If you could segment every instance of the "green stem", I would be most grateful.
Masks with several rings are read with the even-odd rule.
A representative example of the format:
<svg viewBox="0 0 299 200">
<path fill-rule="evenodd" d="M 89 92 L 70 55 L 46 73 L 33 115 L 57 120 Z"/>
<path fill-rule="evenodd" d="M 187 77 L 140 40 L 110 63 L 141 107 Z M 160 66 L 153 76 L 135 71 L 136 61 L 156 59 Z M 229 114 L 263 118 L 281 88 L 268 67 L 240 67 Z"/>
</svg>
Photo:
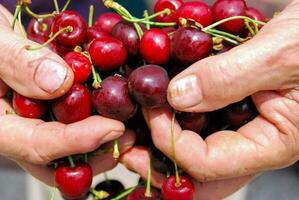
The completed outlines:
<svg viewBox="0 0 299 200">
<path fill-rule="evenodd" d="M 173 160 L 174 164 L 175 172 L 176 187 L 179 187 L 181 185 L 178 169 L 176 161 L 176 151 L 175 146 L 174 129 L 175 117 L 176 113 L 174 110 L 173 112 L 171 124 L 171 138 L 172 148 Z"/>
<path fill-rule="evenodd" d="M 96 89 L 100 87 L 101 80 L 99 75 L 94 66 L 95 65 L 92 65 L 92 69 L 93 81 L 94 79 L 92 86 Z"/>
<path fill-rule="evenodd" d="M 113 200 L 120 200 L 127 196 L 128 195 L 136 189 L 136 187 L 132 187 L 128 189 L 114 198 L 110 199 Z"/>
<path fill-rule="evenodd" d="M 64 6 L 62 10 L 62 12 L 66 10 L 67 10 L 68 7 L 71 1 L 72 0 L 67 0 L 67 1 Z"/>
<path fill-rule="evenodd" d="M 150 197 L 152 196 L 151 191 L 151 160 L 149 160 L 149 162 L 147 172 L 146 188 L 145 195 L 144 193 L 145 197 Z"/>
<path fill-rule="evenodd" d="M 239 45 L 240 43 L 232 39 L 226 37 L 219 34 L 214 33 L 209 31 L 204 31 L 207 33 L 213 36 L 219 37 L 222 38 L 228 42 L 230 42 L 230 43 L 235 45 Z"/>
<path fill-rule="evenodd" d="M 171 11 L 170 10 L 166 8 L 166 9 L 163 10 L 152 15 L 143 16 L 145 17 L 140 19 L 139 18 L 135 18 L 135 16 L 133 20 L 132 18 L 130 22 L 135 23 L 133 22 L 137 23 L 145 21 L 147 21 L 156 17 L 160 15 L 166 14 L 169 15 Z"/>
<path fill-rule="evenodd" d="M 149 17 L 148 11 L 146 9 L 144 12 L 144 16 L 145 18 Z M 146 29 L 149 30 L 150 28 L 150 24 L 146 24 Z M 149 19 L 146 19 L 146 21 L 149 21 Z"/>
<path fill-rule="evenodd" d="M 56 191 L 57 193 L 57 189 L 58 188 L 54 187 L 51 194 L 51 199 L 49 200 L 54 200 L 55 199 Z"/>
<path fill-rule="evenodd" d="M 59 7 L 57 0 L 53 0 L 56 12 L 59 13 L 60 12 Z"/>
<path fill-rule="evenodd" d="M 107 173 L 104 173 L 104 178 L 106 183 L 109 184 L 110 182 L 109 178 Z"/>
<path fill-rule="evenodd" d="M 25 6 L 24 9 L 27 14 L 32 17 L 36 19 L 43 18 L 47 18 L 55 16 L 55 11 L 54 13 L 44 14 L 37 14 L 30 10 L 31 9 L 27 6 Z"/>
<path fill-rule="evenodd" d="M 92 27 L 93 23 L 94 11 L 94 6 L 92 5 L 90 5 L 89 10 L 88 26 L 88 27 Z"/>
<path fill-rule="evenodd" d="M 236 36 L 232 34 L 222 31 L 221 31 L 214 29 L 209 29 L 208 32 L 218 34 L 223 36 L 226 37 L 233 39 L 238 42 L 242 42 L 246 41 L 245 39 L 238 36 Z"/>
<path fill-rule="evenodd" d="M 84 155 L 84 162 L 87 163 L 88 163 L 88 154 L 86 152 Z"/>
<path fill-rule="evenodd" d="M 21 10 L 22 6 L 21 5 L 17 5 L 15 9 L 14 16 L 13 15 L 12 29 L 14 29 L 15 25 L 18 15 Z"/>
<path fill-rule="evenodd" d="M 155 26 L 163 26 L 161 27 L 168 26 L 173 26 L 177 25 L 176 22 L 161 22 L 145 21 L 140 21 L 139 23 L 147 24 Z M 133 23 L 137 23 L 134 21 L 138 18 L 129 18 L 125 16 L 122 16 L 122 18 L 126 21 Z"/>
<path fill-rule="evenodd" d="M 92 187 L 89 191 L 93 194 L 94 198 L 94 199 L 98 200 L 105 199 L 109 197 L 109 193 L 106 193 L 108 192 L 102 190 L 98 191 L 97 191 L 93 188 Z"/>
<path fill-rule="evenodd" d="M 118 160 L 120 155 L 119 148 L 119 144 L 118 139 L 115 139 L 114 141 L 113 150 L 114 148 L 113 154 L 113 158 L 116 160 Z"/>
<path fill-rule="evenodd" d="M 252 35 L 253 36 L 256 34 L 250 25 L 248 20 L 244 20 L 246 21 L 244 22 L 246 27 Z"/>
<path fill-rule="evenodd" d="M 70 167 L 73 168 L 75 167 L 75 164 L 71 156 L 68 156 L 69 164 L 70 162 Z"/>
<path fill-rule="evenodd" d="M 22 13 L 21 10 L 18 14 L 18 25 L 22 34 L 24 38 L 27 38 L 27 34 L 22 23 Z"/>
</svg>

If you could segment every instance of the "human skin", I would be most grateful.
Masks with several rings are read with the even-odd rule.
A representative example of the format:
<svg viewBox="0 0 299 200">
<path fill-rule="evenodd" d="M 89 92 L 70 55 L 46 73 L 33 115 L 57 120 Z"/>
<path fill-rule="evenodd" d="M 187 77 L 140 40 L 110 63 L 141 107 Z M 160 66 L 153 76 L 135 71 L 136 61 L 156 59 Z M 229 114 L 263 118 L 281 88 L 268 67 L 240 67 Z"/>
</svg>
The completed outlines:
<svg viewBox="0 0 299 200">
<path fill-rule="evenodd" d="M 78 122 L 66 125 L 58 122 L 47 122 L 37 119 L 26 119 L 13 114 L 6 113 L 12 113 L 13 109 L 8 101 L 5 97 L 9 87 L 21 94 L 32 98 L 45 99 L 52 99 L 62 95 L 73 85 L 73 74 L 71 70 L 61 58 L 46 48 L 36 51 L 27 51 L 24 46 L 29 45 L 37 46 L 37 44 L 23 38 L 17 26 L 14 32 L 11 28 L 12 16 L 4 7 L 0 5 L 0 45 L 3 49 L 0 53 L 0 155 L 3 155 L 16 162 L 24 169 L 37 178 L 49 185 L 54 185 L 54 170 L 48 167 L 49 162 L 69 155 L 85 153 L 93 151 L 105 144 L 105 148 L 112 148 L 110 141 L 120 137 L 119 141 L 121 154 L 133 145 L 135 137 L 133 132 L 129 131 L 125 131 L 125 127 L 121 122 L 109 119 L 99 116 L 93 116 Z M 114 167 L 118 163 L 114 159 L 110 152 L 93 157 L 89 160 L 95 174 L 108 170 Z"/>
<path fill-rule="evenodd" d="M 208 112 L 222 108 L 232 103 L 237 102 L 250 95 L 260 115 L 236 131 L 221 131 L 213 134 L 204 140 L 197 134 L 191 131 L 181 129 L 176 121 L 174 127 L 176 150 L 176 158 L 178 165 L 192 177 L 196 186 L 196 199 L 204 200 L 213 199 L 222 199 L 234 192 L 264 171 L 283 168 L 291 165 L 298 160 L 299 152 L 299 94 L 298 90 L 299 80 L 299 15 L 299 1 L 295 0 L 290 3 L 285 10 L 268 22 L 256 37 L 242 45 L 223 54 L 206 58 L 196 63 L 171 80 L 168 90 L 168 100 L 171 106 L 178 111 L 195 112 Z M 162 108 L 151 110 L 144 110 L 144 116 L 150 128 L 154 144 L 166 155 L 171 157 L 172 153 L 171 142 L 171 120 L 172 114 L 170 110 Z M 126 166 L 138 172 L 145 178 L 146 172 L 144 167 L 148 161 L 146 150 L 135 148 L 121 158 Z M 158 177 L 154 177 L 160 187 L 163 180 Z M 132 162 L 132 158 L 139 159 L 138 163 Z"/>
</svg>

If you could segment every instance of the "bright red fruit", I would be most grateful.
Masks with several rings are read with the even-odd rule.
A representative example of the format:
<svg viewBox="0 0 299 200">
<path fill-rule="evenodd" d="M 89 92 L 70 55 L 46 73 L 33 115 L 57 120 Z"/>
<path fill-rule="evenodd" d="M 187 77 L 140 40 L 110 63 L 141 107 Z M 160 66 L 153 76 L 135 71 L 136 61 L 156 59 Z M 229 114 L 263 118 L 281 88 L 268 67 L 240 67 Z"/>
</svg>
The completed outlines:
<svg viewBox="0 0 299 200">
<path fill-rule="evenodd" d="M 154 8 L 154 12 L 156 13 L 165 10 L 166 8 L 170 9 L 171 13 L 168 15 L 164 14 L 157 17 L 156 18 L 157 21 L 162 22 L 176 22 L 177 20 L 177 10 L 185 3 L 181 0 L 158 0 L 155 5 Z"/>
<path fill-rule="evenodd" d="M 151 197 L 147 197 L 145 196 L 146 188 L 145 186 L 139 186 L 141 187 L 137 187 L 134 191 L 129 194 L 126 200 L 157 200 L 162 199 L 161 196 L 160 192 L 156 189 L 155 188 L 151 188 Z"/>
<path fill-rule="evenodd" d="M 124 44 L 120 41 L 114 38 L 110 37 L 104 37 L 102 38 L 96 39 L 90 44 L 89 51 L 93 64 L 97 67 L 102 70 L 111 70 L 119 68 L 119 67 L 125 63 L 127 57 L 127 53 Z"/>
<path fill-rule="evenodd" d="M 91 67 L 92 64 L 88 58 L 80 53 L 76 52 L 70 52 L 64 56 L 64 59 L 67 64 L 71 67 L 74 73 L 74 82 L 77 83 L 82 83 L 86 82 L 90 75 L 92 70 Z"/>
<path fill-rule="evenodd" d="M 103 13 L 103 14 L 99 16 L 95 22 L 94 26 L 96 26 L 98 27 L 107 33 L 110 34 L 113 28 L 116 24 L 122 20 L 122 17 L 119 15 L 115 13 L 109 12 L 105 13 Z"/>
<path fill-rule="evenodd" d="M 48 106 L 48 105 L 45 101 L 29 98 L 21 95 L 14 91 L 13 94 L 13 100 L 12 100 L 14 111 L 19 115 L 23 117 L 30 118 L 39 118 L 46 113 Z"/>
<path fill-rule="evenodd" d="M 89 28 L 88 27 L 87 33 L 87 37 L 86 39 L 88 44 L 94 40 L 95 39 L 96 39 L 109 36 L 110 35 L 98 27 L 94 26 Z"/>
<path fill-rule="evenodd" d="M 163 200 L 193 200 L 195 191 L 193 183 L 187 178 L 183 176 L 180 176 L 180 179 L 181 185 L 177 187 L 176 184 L 175 176 L 169 176 L 164 182 L 162 186 L 162 192 Z"/>
<path fill-rule="evenodd" d="M 245 12 L 247 17 L 249 17 L 256 20 L 265 22 L 266 21 L 266 17 L 257 9 L 252 7 L 248 7 Z"/>
<path fill-rule="evenodd" d="M 89 164 L 77 164 L 74 168 L 71 167 L 63 165 L 58 167 L 55 171 L 55 179 L 56 185 L 57 187 L 65 198 L 75 200 L 75 199 L 79 199 L 85 197 L 85 196 L 89 190 L 90 186 L 91 186 L 93 174 L 92 169 Z"/>
<path fill-rule="evenodd" d="M 67 124 L 79 121 L 84 119 L 90 116 L 92 110 L 92 106 L 90 94 L 89 90 L 84 86 L 78 83 L 73 85 L 69 91 L 63 96 L 55 100 L 54 101 L 52 105 L 52 110 L 57 120 L 58 121 Z"/>
<path fill-rule="evenodd" d="M 200 24 L 204 27 L 205 27 L 211 24 L 213 20 L 212 13 L 209 7 L 206 3 L 199 1 L 189 1 L 191 2 L 187 2 L 182 5 L 177 12 L 177 16 L 179 24 L 181 24 L 180 22 L 180 18 L 190 19 Z"/>
<path fill-rule="evenodd" d="M 49 36 L 51 32 L 51 27 L 54 19 L 53 17 L 49 17 L 47 18 L 42 18 L 37 20 L 34 18 L 31 19 L 27 27 L 27 34 L 32 36 L 39 35 L 47 37 Z"/>
<path fill-rule="evenodd" d="M 141 40 L 140 45 L 140 53 L 143 59 L 145 59 L 148 63 L 152 64 L 156 64 L 158 65 L 167 63 L 169 59 L 170 55 L 170 40 L 168 34 L 164 31 L 162 29 L 152 28 L 144 33 Z"/>
</svg>

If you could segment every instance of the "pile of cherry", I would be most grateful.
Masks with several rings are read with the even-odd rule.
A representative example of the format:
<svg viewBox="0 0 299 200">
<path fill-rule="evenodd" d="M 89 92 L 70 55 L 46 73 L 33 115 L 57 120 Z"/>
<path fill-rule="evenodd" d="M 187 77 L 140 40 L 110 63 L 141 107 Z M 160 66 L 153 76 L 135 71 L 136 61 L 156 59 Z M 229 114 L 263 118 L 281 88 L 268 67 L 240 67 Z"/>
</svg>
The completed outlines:
<svg viewBox="0 0 299 200">
<path fill-rule="evenodd" d="M 206 57 L 223 53 L 253 37 L 259 30 L 266 19 L 261 12 L 254 8 L 247 7 L 245 0 L 217 0 L 211 7 L 202 1 L 183 2 L 182 0 L 157 0 L 154 9 L 154 15 L 144 14 L 144 18 L 133 17 L 126 9 L 112 0 L 104 0 L 104 5 L 116 12 L 102 13 L 93 24 L 91 15 L 88 25 L 78 12 L 66 10 L 49 14 L 38 15 L 29 10 L 29 4 L 22 5 L 25 11 L 33 17 L 27 29 L 28 38 L 40 44 L 46 43 L 47 47 L 62 57 L 74 72 L 74 84 L 64 96 L 51 101 L 45 101 L 27 98 L 13 91 L 12 101 L 15 112 L 21 116 L 31 118 L 40 118 L 46 120 L 55 120 L 67 124 L 79 121 L 96 114 L 124 122 L 127 128 L 133 129 L 137 135 L 137 145 L 143 145 L 150 148 L 152 168 L 168 176 L 161 191 L 140 185 L 136 189 L 125 192 L 128 200 L 153 199 L 178 200 L 189 200 L 194 199 L 194 185 L 188 176 L 181 176 L 177 177 L 170 174 L 178 174 L 178 170 L 174 168 L 172 160 L 166 157 L 157 149 L 153 147 L 148 129 L 141 113 L 141 106 L 149 109 L 167 106 L 167 89 L 170 79 L 192 64 Z M 205 137 L 218 130 L 231 129 L 235 130 L 254 118 L 258 114 L 249 97 L 222 109 L 208 113 L 177 113 L 177 119 L 182 128 L 192 130 Z M 85 155 L 77 155 L 55 162 L 56 170 L 55 174 L 57 187 L 66 199 L 83 199 L 87 197 L 92 183 L 92 172 Z M 124 195 L 118 198 L 116 196 L 123 191 L 123 187 L 111 187 L 120 189 L 114 192 L 100 186 L 92 190 L 95 199 L 125 199 Z M 97 190 L 109 192 L 111 196 L 103 195 Z M 26 47 L 30 50 L 39 49 L 35 47 Z"/>
</svg>

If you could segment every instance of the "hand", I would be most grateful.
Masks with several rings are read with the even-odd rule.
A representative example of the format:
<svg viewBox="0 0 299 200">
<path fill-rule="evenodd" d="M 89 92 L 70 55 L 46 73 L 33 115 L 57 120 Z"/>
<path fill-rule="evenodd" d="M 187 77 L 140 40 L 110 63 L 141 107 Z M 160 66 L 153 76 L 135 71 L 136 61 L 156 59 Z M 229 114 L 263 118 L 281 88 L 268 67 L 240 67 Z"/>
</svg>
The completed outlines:
<svg viewBox="0 0 299 200">
<path fill-rule="evenodd" d="M 216 110 L 232 103 L 237 102 L 248 96 L 251 96 L 260 114 L 253 120 L 236 131 L 221 131 L 213 134 L 205 140 L 195 133 L 187 130 L 182 130 L 176 121 L 175 123 L 176 153 L 178 165 L 197 181 L 197 199 L 221 199 L 233 192 L 242 185 L 251 180 L 253 176 L 266 170 L 283 168 L 291 165 L 298 160 L 299 152 L 299 94 L 298 90 L 299 80 L 299 19 L 298 15 L 299 7 L 299 0 L 292 2 L 287 8 L 265 26 L 256 37 L 245 44 L 235 48 L 228 52 L 221 55 L 207 58 L 196 63 L 173 79 L 168 87 L 168 100 L 172 107 L 179 111 L 198 112 L 206 112 Z M 171 143 L 171 112 L 166 109 L 156 109 L 154 110 L 145 110 L 144 114 L 150 127 L 154 145 L 170 158 L 172 154 Z M 126 154 L 123 159 L 127 166 L 138 171 L 144 175 L 144 171 L 140 163 L 135 164 L 131 162 L 131 158 Z M 130 151 L 131 157 L 142 156 L 145 163 L 147 158 L 137 149 Z"/>
<path fill-rule="evenodd" d="M 70 88 L 73 83 L 73 74 L 71 70 L 61 58 L 47 49 L 43 49 L 38 51 L 28 51 L 23 47 L 26 45 L 39 45 L 21 37 L 17 28 L 14 32 L 10 27 L 12 19 L 11 15 L 5 8 L 0 5 L 0 45 L 2 49 L 0 56 L 0 154 L 14 160 L 30 173 L 39 179 L 50 185 L 54 185 L 54 171 L 46 166 L 52 160 L 74 154 L 84 153 L 92 151 L 96 149 L 103 144 L 120 137 L 120 151 L 123 152 L 134 144 L 134 134 L 128 130 L 123 136 L 125 129 L 123 123 L 98 116 L 93 116 L 79 122 L 67 125 L 57 122 L 46 122 L 36 119 L 28 119 L 13 115 L 7 115 L 5 111 L 13 111 L 8 101 L 4 98 L 9 86 L 19 93 L 32 98 L 45 99 L 52 99 L 64 94 Z M 111 152 L 90 159 L 90 163 L 95 174 L 108 170 L 114 167 L 117 163 L 114 159 Z"/>
</svg>

